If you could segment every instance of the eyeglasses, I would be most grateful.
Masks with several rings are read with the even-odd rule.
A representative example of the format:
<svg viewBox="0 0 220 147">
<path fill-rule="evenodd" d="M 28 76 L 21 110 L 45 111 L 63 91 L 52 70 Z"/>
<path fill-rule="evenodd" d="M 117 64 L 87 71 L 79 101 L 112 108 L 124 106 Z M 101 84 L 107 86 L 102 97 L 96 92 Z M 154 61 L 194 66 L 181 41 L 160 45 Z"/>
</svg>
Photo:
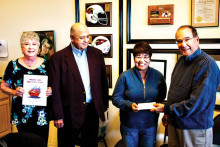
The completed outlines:
<svg viewBox="0 0 220 147">
<path fill-rule="evenodd" d="M 138 61 L 142 59 L 142 60 L 146 60 L 150 58 L 150 56 L 148 55 L 143 55 L 145 56 L 141 55 L 137 55 L 136 57 L 135 55 L 135 60 L 139 60 Z"/>
<path fill-rule="evenodd" d="M 190 40 L 194 38 L 195 37 L 187 37 L 185 38 L 181 40 L 182 39 L 176 40 L 177 45 L 178 44 L 180 44 L 184 42 L 187 43 L 185 44 L 189 43 Z"/>
</svg>

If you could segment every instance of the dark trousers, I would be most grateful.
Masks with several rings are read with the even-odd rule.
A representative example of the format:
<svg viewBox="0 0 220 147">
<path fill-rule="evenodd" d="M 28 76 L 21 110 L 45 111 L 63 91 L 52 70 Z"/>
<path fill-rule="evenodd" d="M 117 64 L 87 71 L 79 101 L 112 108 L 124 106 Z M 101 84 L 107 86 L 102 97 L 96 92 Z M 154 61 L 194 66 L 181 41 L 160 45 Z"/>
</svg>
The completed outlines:
<svg viewBox="0 0 220 147">
<path fill-rule="evenodd" d="M 64 118 L 64 127 L 58 129 L 58 147 L 74 147 L 75 145 L 79 145 L 82 147 L 98 147 L 98 136 L 99 122 L 99 118 L 97 113 L 95 109 L 94 103 L 89 103 L 91 104 L 87 104 L 86 111 L 86 117 L 83 125 L 80 129 L 76 129 L 72 128 L 70 122 L 71 124 L 70 118 Z"/>
</svg>

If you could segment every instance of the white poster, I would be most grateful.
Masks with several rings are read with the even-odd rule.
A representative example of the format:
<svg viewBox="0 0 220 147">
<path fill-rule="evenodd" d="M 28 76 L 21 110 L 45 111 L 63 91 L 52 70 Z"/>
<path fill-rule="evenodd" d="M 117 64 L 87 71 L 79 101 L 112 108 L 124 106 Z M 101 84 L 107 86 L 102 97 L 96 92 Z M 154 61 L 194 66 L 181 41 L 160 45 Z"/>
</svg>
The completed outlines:
<svg viewBox="0 0 220 147">
<path fill-rule="evenodd" d="M 23 87 L 25 91 L 25 93 L 23 95 L 22 101 L 22 105 L 31 105 L 42 106 L 46 106 L 47 104 L 47 98 L 46 93 L 48 80 L 48 76 L 44 75 L 24 75 Z"/>
</svg>

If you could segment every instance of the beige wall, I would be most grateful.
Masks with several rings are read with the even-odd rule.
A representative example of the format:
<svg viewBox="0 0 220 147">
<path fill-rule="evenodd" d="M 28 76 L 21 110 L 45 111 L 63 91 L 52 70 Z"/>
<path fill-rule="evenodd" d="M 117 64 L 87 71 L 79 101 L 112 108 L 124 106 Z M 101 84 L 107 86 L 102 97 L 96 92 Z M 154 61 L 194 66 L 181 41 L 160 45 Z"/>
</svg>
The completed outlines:
<svg viewBox="0 0 220 147">
<path fill-rule="evenodd" d="M 22 56 L 20 48 L 19 40 L 21 35 L 23 31 L 35 31 L 54 30 L 55 32 L 56 49 L 59 50 L 69 44 L 70 41 L 69 36 L 69 29 L 75 21 L 75 7 L 74 0 L 26 0 L 0 0 L 0 40 L 6 40 L 8 43 L 8 48 L 9 56 L 6 58 L 0 58 L 0 66 L 1 64 L 0 73 L 1 78 L 3 74 L 8 62 L 13 59 L 15 59 Z"/>
<path fill-rule="evenodd" d="M 37 31 L 54 30 L 55 34 L 55 38 L 56 52 L 70 43 L 69 34 L 69 29 L 75 21 L 75 7 L 74 0 L 0 0 L 0 40 L 6 40 L 8 43 L 8 50 L 9 56 L 6 58 L 0 58 L 0 76 L 1 78 L 7 65 L 10 60 L 15 59 L 22 56 L 19 43 L 20 34 L 24 31 Z M 173 39 L 176 29 L 183 24 L 190 24 L 191 14 L 191 0 L 180 1 L 174 0 L 165 0 L 161 1 L 149 0 L 137 0 L 131 0 L 132 4 L 131 13 L 132 11 L 132 24 L 131 34 L 132 39 L 138 39 L 142 38 L 144 39 L 161 37 L 167 39 Z M 118 77 L 119 55 L 118 54 L 119 43 L 118 39 L 119 5 L 118 0 L 80 0 L 80 18 L 81 22 L 85 22 L 85 3 L 106 2 L 112 2 L 112 27 L 107 27 L 107 29 L 103 27 L 90 27 L 89 29 L 91 34 L 113 34 L 113 58 L 106 58 L 105 61 L 107 65 L 112 65 L 113 74 L 112 81 L 112 85 L 114 86 Z M 174 25 L 160 26 L 147 26 L 147 5 L 158 5 L 160 4 L 174 4 Z M 106 138 L 107 144 L 111 147 L 121 138 L 119 128 L 120 123 L 119 120 L 119 112 L 117 108 L 113 106 L 110 101 L 109 116 L 109 123 Z M 213 38 L 217 37 L 220 38 L 219 27 L 211 27 L 206 28 L 199 28 L 198 31 L 202 38 Z M 132 48 L 135 44 L 126 44 L 126 0 L 123 0 L 124 6 L 124 46 L 123 50 L 124 54 L 124 61 L 123 59 L 124 70 L 126 70 L 126 52 L 127 48 Z M 170 57 L 173 55 L 164 56 L 164 54 L 154 55 L 154 58 L 168 59 L 169 65 L 167 73 L 167 77 L 169 80 L 173 66 L 176 62 L 175 57 Z M 49 140 L 49 145 L 55 147 L 56 145 L 56 130 L 51 122 L 51 128 Z M 175 49 L 178 47 L 174 44 L 151 44 L 152 48 L 171 49 Z M 157 143 L 158 147 L 162 143 L 163 139 L 164 128 L 160 121 L 159 126 L 157 139 L 158 139 Z M 213 48 L 220 49 L 219 45 L 213 44 L 215 45 L 201 45 L 201 47 L 208 48 Z M 113 93 L 113 87 L 110 91 L 110 95 Z M 216 112 L 215 114 L 220 113 L 220 112 Z M 162 115 L 161 113 L 160 119 L 161 119 Z"/>
</svg>

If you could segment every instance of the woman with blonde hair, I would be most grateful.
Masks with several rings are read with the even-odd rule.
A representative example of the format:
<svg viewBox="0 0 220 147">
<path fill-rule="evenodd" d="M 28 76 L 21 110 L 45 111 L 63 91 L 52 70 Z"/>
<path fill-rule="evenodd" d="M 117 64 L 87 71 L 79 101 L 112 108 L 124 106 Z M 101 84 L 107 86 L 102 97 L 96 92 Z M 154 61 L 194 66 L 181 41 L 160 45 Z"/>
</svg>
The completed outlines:
<svg viewBox="0 0 220 147">
<path fill-rule="evenodd" d="M 12 104 L 11 119 L 11 123 L 17 126 L 18 132 L 27 132 L 36 134 L 44 138 L 46 143 L 48 139 L 49 121 L 49 115 L 47 106 L 26 105 L 22 105 L 22 97 L 25 90 L 23 87 L 23 80 L 24 74 L 35 75 L 47 75 L 48 61 L 40 57 L 37 57 L 39 46 L 40 46 L 39 37 L 35 32 L 24 32 L 21 36 L 20 41 L 21 49 L 24 56 L 19 58 L 15 60 L 10 61 L 6 69 L 2 79 L 1 88 L 3 92 L 7 94 L 12 95 Z M 46 92 L 46 96 L 50 96 L 52 94 L 52 90 L 49 86 Z"/>
</svg>

